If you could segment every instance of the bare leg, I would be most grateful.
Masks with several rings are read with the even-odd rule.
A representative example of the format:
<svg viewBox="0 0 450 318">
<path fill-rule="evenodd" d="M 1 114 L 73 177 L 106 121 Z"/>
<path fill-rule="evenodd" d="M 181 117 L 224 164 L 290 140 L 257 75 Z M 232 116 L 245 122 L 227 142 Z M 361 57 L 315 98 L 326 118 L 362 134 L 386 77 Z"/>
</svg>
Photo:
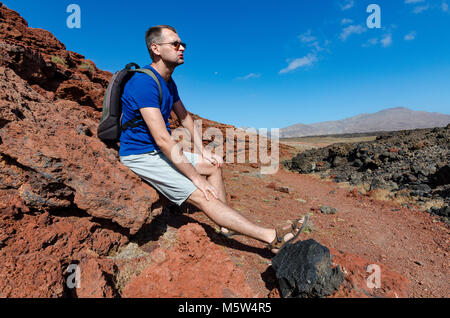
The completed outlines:
<svg viewBox="0 0 450 318">
<path fill-rule="evenodd" d="M 196 170 L 201 174 L 206 176 L 208 181 L 213 185 L 216 190 L 218 195 L 218 199 L 212 198 L 208 201 L 200 190 L 196 190 L 188 199 L 187 202 L 192 204 L 203 211 L 210 219 L 220 226 L 222 231 L 226 233 L 228 229 L 266 243 L 270 243 L 275 239 L 276 235 L 275 229 L 263 228 L 249 221 L 238 212 L 227 205 L 226 192 L 222 174 L 222 169 L 214 166 L 208 162 L 204 161 L 200 161 L 196 166 Z M 288 234 L 283 238 L 286 240 L 292 239 L 292 234 Z M 278 251 L 274 249 L 273 252 L 275 253 Z"/>
<path fill-rule="evenodd" d="M 213 186 L 216 189 L 219 200 L 223 203 L 227 205 L 228 205 L 226 191 L 221 169 L 217 169 L 214 173 L 207 177 L 207 179 Z M 230 231 L 225 227 L 221 227 L 221 232 L 224 233 L 229 233 Z"/>
<path fill-rule="evenodd" d="M 227 204 L 227 198 L 226 191 L 221 169 L 217 169 L 211 175 L 207 176 L 207 179 L 214 187 L 216 189 L 219 200 L 225 204 Z"/>
<path fill-rule="evenodd" d="M 200 190 L 197 190 L 186 200 L 200 209 L 213 221 L 221 226 L 222 226 L 242 234 L 266 243 L 269 243 L 273 241 L 275 237 L 275 230 L 261 227 L 251 222 L 241 215 L 235 210 L 225 204 L 218 199 L 212 198 L 208 201 Z"/>
<path fill-rule="evenodd" d="M 207 179 L 213 186 L 216 190 L 218 197 L 220 201 L 227 205 L 228 204 L 227 199 L 227 195 L 224 182 L 222 173 L 222 169 L 216 167 L 210 163 L 205 161 L 201 161 L 197 164 L 196 169 L 200 174 L 205 175 Z M 226 228 L 221 226 L 221 230 L 223 233 L 227 233 L 230 231 Z"/>
</svg>

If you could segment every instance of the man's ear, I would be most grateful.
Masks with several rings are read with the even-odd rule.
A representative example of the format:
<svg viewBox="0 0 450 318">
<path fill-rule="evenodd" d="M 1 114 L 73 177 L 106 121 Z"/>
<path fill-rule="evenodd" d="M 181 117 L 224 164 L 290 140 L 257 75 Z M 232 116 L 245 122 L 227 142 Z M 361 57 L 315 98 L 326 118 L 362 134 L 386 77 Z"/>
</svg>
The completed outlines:
<svg viewBox="0 0 450 318">
<path fill-rule="evenodd" d="M 151 45 L 151 49 L 154 55 L 160 56 L 160 54 L 158 46 L 156 43 L 152 43 Z"/>
</svg>

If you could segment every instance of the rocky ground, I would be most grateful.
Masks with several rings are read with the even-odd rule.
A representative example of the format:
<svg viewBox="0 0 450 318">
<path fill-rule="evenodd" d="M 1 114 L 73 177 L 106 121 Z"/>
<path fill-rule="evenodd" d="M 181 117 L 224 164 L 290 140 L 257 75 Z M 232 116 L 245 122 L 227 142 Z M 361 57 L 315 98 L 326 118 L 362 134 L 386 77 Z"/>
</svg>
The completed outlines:
<svg viewBox="0 0 450 318">
<path fill-rule="evenodd" d="M 444 222 L 449 222 L 450 204 L 450 124 L 445 127 L 440 128 L 400 131 L 378 136 L 375 141 L 335 144 L 315 150 L 311 150 L 300 153 L 292 159 L 284 162 L 285 166 L 291 170 L 301 173 L 315 173 L 324 178 L 330 178 L 337 182 L 348 182 L 352 185 L 358 186 L 367 191 L 378 189 L 384 189 L 391 199 L 401 201 L 406 205 L 410 202 L 417 202 L 424 210 L 440 216 Z"/>
<path fill-rule="evenodd" d="M 279 290 L 271 262 L 272 255 L 263 244 L 240 236 L 228 239 L 216 233 L 217 227 L 204 214 L 189 206 L 176 210 L 151 187 L 145 184 L 118 161 L 117 144 L 105 145 L 95 137 L 100 114 L 102 97 L 111 74 L 97 69 L 93 63 L 77 53 L 71 52 L 48 31 L 30 28 L 19 14 L 0 4 L 0 297 L 279 297 Z M 310 212 L 312 225 L 301 239 L 314 239 L 331 250 L 333 266 L 339 265 L 345 275 L 345 282 L 332 297 L 448 297 L 448 227 L 412 203 L 406 207 L 394 202 L 376 200 L 374 191 L 363 195 L 355 189 L 335 182 L 280 169 L 276 174 L 261 175 L 259 163 L 249 164 L 226 164 L 223 171 L 230 205 L 254 222 L 267 226 L 275 226 Z M 381 286 L 369 289 L 367 268 L 372 264 L 378 265 L 382 275 Z M 203 129 L 214 127 L 223 132 L 231 126 L 203 119 Z M 280 146 L 280 156 L 288 160 L 292 148 Z M 78 265 L 80 278 L 75 280 L 73 265 Z M 178 123 L 171 119 L 171 127 L 176 128 Z M 81 282 L 75 289 L 73 282 Z M 437 165 L 435 175 L 442 167 Z"/>
</svg>

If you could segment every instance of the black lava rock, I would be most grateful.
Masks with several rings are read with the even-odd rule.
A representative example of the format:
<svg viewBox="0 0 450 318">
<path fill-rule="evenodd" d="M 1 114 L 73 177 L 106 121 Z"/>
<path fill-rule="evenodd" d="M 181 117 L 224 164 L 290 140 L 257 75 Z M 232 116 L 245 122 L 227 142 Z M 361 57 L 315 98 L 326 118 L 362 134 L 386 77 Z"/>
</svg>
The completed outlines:
<svg viewBox="0 0 450 318">
<path fill-rule="evenodd" d="M 332 167 L 336 167 L 341 166 L 346 164 L 347 162 L 346 158 L 340 157 L 338 156 L 337 158 L 336 156 L 332 162 Z"/>
<path fill-rule="evenodd" d="M 333 181 L 339 183 L 348 181 L 347 180 L 347 178 L 343 176 L 335 176 L 333 180 Z"/>
<path fill-rule="evenodd" d="M 353 162 L 353 166 L 358 168 L 363 166 L 363 162 L 361 160 L 357 159 Z"/>
<path fill-rule="evenodd" d="M 298 155 L 292 159 L 291 167 L 297 170 L 301 173 L 310 173 L 314 171 L 315 167 L 315 162 L 312 160 L 301 155 Z"/>
<path fill-rule="evenodd" d="M 377 176 L 373 178 L 370 186 L 370 190 L 379 189 L 387 189 L 389 188 L 387 184 L 384 179 L 380 176 Z"/>
<path fill-rule="evenodd" d="M 449 184 L 450 182 L 450 165 L 446 165 L 441 168 L 433 175 L 432 175 L 430 179 L 432 179 L 433 182 L 438 185 Z"/>
<path fill-rule="evenodd" d="M 333 144 L 326 147 L 309 150 L 302 152 L 292 159 L 288 169 L 303 173 L 318 173 L 322 176 L 334 176 L 334 181 L 339 182 L 348 181 L 353 185 L 360 185 L 373 189 L 386 189 L 396 194 L 408 189 L 414 200 L 425 201 L 432 197 L 436 199 L 442 199 L 445 205 L 450 205 L 450 198 L 447 194 L 450 187 L 450 126 L 426 129 L 405 130 L 380 134 L 374 141 L 367 141 L 345 144 Z"/>
<path fill-rule="evenodd" d="M 433 207 L 429 209 L 429 212 L 436 215 L 445 217 L 449 218 L 450 216 L 450 206 L 446 206 L 441 208 Z"/>
<path fill-rule="evenodd" d="M 409 187 L 414 191 L 411 191 L 411 195 L 424 196 L 427 194 L 430 194 L 432 191 L 431 187 L 426 184 L 414 184 Z"/>
<path fill-rule="evenodd" d="M 447 224 L 450 224 L 450 206 L 445 206 L 441 208 L 433 207 L 426 211 L 428 212 L 436 215 L 441 216 L 441 221 Z"/>
<path fill-rule="evenodd" d="M 335 214 L 337 211 L 337 209 L 332 207 L 326 206 L 322 206 L 321 205 L 320 210 L 323 214 Z"/>
<path fill-rule="evenodd" d="M 344 274 L 339 267 L 331 268 L 331 255 L 328 248 L 320 244 L 312 239 L 304 241 L 299 241 L 293 244 L 288 244 L 284 246 L 272 260 L 272 266 L 276 272 L 276 276 L 278 280 L 282 297 L 287 298 L 307 298 L 324 297 L 330 295 L 337 290 L 344 280 Z"/>
</svg>

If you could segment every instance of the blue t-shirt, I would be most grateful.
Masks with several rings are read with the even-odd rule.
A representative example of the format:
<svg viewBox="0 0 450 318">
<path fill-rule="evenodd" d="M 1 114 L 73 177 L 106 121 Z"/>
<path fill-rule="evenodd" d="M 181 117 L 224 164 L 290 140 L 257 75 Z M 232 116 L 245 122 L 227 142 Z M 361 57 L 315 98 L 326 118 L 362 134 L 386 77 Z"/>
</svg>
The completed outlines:
<svg viewBox="0 0 450 318">
<path fill-rule="evenodd" d="M 122 97 L 122 110 L 123 114 L 122 121 L 122 125 L 138 116 L 141 116 L 140 109 L 148 107 L 160 108 L 163 117 L 168 131 L 170 134 L 169 119 L 173 105 L 176 102 L 180 99 L 178 93 L 176 85 L 171 77 L 168 84 L 153 67 L 147 65 L 143 68 L 151 69 L 155 74 L 159 80 L 163 96 L 161 108 L 159 105 L 159 90 L 156 81 L 148 75 L 143 73 L 137 73 L 126 83 Z M 146 153 L 155 150 L 160 150 L 156 143 L 147 126 L 142 119 L 142 123 L 136 127 L 123 130 L 121 134 L 119 156 L 125 156 Z"/>
</svg>

